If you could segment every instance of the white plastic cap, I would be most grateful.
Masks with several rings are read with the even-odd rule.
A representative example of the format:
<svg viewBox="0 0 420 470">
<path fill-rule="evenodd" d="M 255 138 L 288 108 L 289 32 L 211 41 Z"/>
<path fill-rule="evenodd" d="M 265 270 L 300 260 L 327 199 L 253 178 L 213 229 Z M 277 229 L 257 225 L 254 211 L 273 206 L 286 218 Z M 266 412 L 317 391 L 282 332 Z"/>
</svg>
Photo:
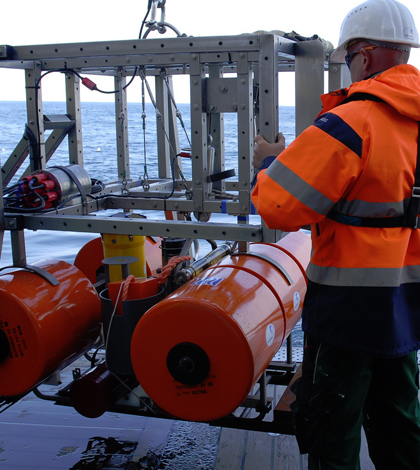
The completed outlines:
<svg viewBox="0 0 420 470">
<path fill-rule="evenodd" d="M 346 45 L 353 39 L 368 39 L 384 42 L 388 42 L 409 45 L 413 47 L 420 47 L 419 38 L 417 30 L 411 13 L 406 6 L 394 0 L 368 0 L 351 10 L 343 21 L 340 32 L 339 44 L 331 56 L 331 60 L 335 62 L 344 63 L 344 59 L 346 54 Z"/>
</svg>

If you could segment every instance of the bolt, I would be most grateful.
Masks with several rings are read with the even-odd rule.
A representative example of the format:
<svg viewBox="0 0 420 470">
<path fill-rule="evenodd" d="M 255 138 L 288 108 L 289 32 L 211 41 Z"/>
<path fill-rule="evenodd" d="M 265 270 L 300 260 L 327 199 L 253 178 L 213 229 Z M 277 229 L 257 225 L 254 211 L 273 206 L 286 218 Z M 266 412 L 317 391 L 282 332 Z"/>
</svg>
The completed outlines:
<svg viewBox="0 0 420 470">
<path fill-rule="evenodd" d="M 219 91 L 222 93 L 227 93 L 228 89 L 228 87 L 222 84 L 221 86 L 220 84 Z"/>
<path fill-rule="evenodd" d="M 179 204 L 177 203 L 175 203 L 174 206 L 175 209 L 178 209 L 179 208 Z"/>
<path fill-rule="evenodd" d="M 14 225 L 14 221 L 10 220 L 8 222 L 8 226 L 11 227 L 15 226 Z"/>
<path fill-rule="evenodd" d="M 197 60 L 197 55 L 196 54 L 192 54 L 192 58 L 194 61 Z"/>
<path fill-rule="evenodd" d="M 232 109 L 233 111 L 237 111 L 238 109 L 238 105 L 237 103 L 233 103 L 232 105 Z"/>
<path fill-rule="evenodd" d="M 153 208 L 157 208 L 157 203 L 155 202 L 153 202 L 152 205 Z"/>
<path fill-rule="evenodd" d="M 194 104 L 193 108 L 195 109 L 193 110 L 199 110 L 199 105 L 198 104 Z"/>
<path fill-rule="evenodd" d="M 211 104 L 209 106 L 209 112 L 215 112 L 217 108 L 216 107 L 215 105 Z"/>
<path fill-rule="evenodd" d="M 169 59 L 171 60 L 169 61 L 173 61 L 171 62 L 175 61 L 175 56 L 174 55 L 170 55 Z"/>
<path fill-rule="evenodd" d="M 246 105 L 245 104 L 241 104 L 241 110 L 246 110 Z"/>
<path fill-rule="evenodd" d="M 130 63 L 131 61 L 132 60 L 128 57 L 126 57 L 125 60 L 126 63 Z"/>
<path fill-rule="evenodd" d="M 149 56 L 148 55 L 147 60 L 150 64 L 151 63 L 153 62 L 153 57 Z"/>
</svg>

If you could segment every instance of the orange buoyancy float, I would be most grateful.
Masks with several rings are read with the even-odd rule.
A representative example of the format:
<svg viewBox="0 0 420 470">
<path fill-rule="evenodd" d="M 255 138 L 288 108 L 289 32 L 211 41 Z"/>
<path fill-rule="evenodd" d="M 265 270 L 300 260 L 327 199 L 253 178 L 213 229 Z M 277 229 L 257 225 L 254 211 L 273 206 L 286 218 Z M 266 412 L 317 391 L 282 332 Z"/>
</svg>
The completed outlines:
<svg viewBox="0 0 420 470">
<path fill-rule="evenodd" d="M 74 265 L 84 273 L 93 284 L 97 282 L 97 279 L 103 266 L 102 262 L 105 257 L 104 246 L 102 241 L 102 237 L 97 237 L 86 243 L 79 251 L 75 258 Z M 162 256 L 160 246 L 161 242 L 161 238 L 147 236 L 145 240 L 146 272 L 147 276 L 157 276 L 157 270 L 162 267 Z M 126 252 L 122 253 L 121 252 L 117 255 L 124 256 L 131 253 Z M 136 252 L 130 254 L 136 257 Z M 130 272 L 132 273 L 130 265 Z"/>
<path fill-rule="evenodd" d="M 311 239 L 302 231 L 288 235 L 276 244 L 254 243 L 250 245 L 250 251 L 226 257 L 184 285 L 146 312 L 137 325 L 131 341 L 131 356 L 134 372 L 140 384 L 148 395 L 162 410 L 175 417 L 192 421 L 208 421 L 221 418 L 239 408 L 283 342 L 300 318 L 307 284 L 305 270 L 310 258 Z"/>
<path fill-rule="evenodd" d="M 40 275 L 25 269 L 16 268 L 0 276 L 0 352 L 0 396 L 11 396 L 24 394 L 40 383 L 57 370 L 64 367 L 89 349 L 100 335 L 101 321 L 101 309 L 99 297 L 90 281 L 74 266 L 64 261 L 50 259 L 39 261 L 33 264 L 54 277 L 58 283 L 54 286 Z"/>
</svg>

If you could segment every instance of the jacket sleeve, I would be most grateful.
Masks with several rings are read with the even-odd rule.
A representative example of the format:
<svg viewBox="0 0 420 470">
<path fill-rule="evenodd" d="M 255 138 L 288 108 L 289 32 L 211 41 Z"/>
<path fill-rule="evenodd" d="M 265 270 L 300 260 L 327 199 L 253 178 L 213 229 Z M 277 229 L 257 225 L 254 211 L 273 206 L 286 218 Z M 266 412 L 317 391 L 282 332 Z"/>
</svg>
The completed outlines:
<svg viewBox="0 0 420 470">
<path fill-rule="evenodd" d="M 295 231 L 306 225 L 320 222 L 335 204 L 355 183 L 363 168 L 362 151 L 362 139 L 351 127 L 335 114 L 329 113 L 323 115 L 288 146 L 268 168 L 258 173 L 257 182 L 252 194 L 252 200 L 258 212 L 269 228 L 291 231 Z"/>
</svg>

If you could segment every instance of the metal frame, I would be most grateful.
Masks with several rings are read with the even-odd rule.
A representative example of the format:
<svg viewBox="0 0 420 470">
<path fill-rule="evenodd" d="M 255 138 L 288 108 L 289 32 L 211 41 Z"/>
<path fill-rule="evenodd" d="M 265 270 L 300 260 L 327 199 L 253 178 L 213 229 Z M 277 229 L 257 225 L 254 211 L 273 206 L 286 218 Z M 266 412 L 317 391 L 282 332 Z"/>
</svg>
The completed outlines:
<svg viewBox="0 0 420 470">
<path fill-rule="evenodd" d="M 10 47 L 0 46 L 0 68 L 23 69 L 26 79 L 27 117 L 28 134 L 35 136 L 36 145 L 28 146 L 27 136 L 23 137 L 1 169 L 4 188 L 19 171 L 23 175 L 46 167 L 48 160 L 66 136 L 68 136 L 68 163 L 83 166 L 83 148 L 80 103 L 80 89 L 83 76 L 106 75 L 114 78 L 117 149 L 117 169 L 116 182 L 107 186 L 98 197 L 88 197 L 87 201 L 75 200 L 66 208 L 49 212 L 3 213 L 3 197 L 0 201 L 0 243 L 5 230 L 11 230 L 13 266 L 26 266 L 24 229 L 88 232 L 237 241 L 241 252 L 247 251 L 247 242 L 275 242 L 283 236 L 282 232 L 268 229 L 263 223 L 255 225 L 249 224 L 249 216 L 254 210 L 251 201 L 253 139 L 257 132 L 273 143 L 279 129 L 278 72 L 295 71 L 296 97 L 296 135 L 308 127 L 321 109 L 320 95 L 324 90 L 324 74 L 328 67 L 327 55 L 319 41 L 296 42 L 271 34 L 217 37 L 157 39 Z M 158 179 L 139 182 L 131 178 L 128 127 L 127 84 L 136 75 L 155 79 L 156 104 L 161 114 L 157 121 Z M 192 177 L 190 181 L 181 181 L 179 172 L 171 173 L 172 159 L 179 159 L 180 148 L 177 130 L 176 111 L 166 79 L 178 75 L 188 75 L 190 83 L 191 144 Z M 269 407 L 266 391 L 267 380 L 264 373 L 260 383 L 259 395 L 248 400 L 254 408 L 262 410 L 261 416 L 255 419 L 232 416 L 213 424 L 277 432 L 291 432 L 291 423 L 286 419 L 283 429 L 278 422 L 262 419 Z M 67 115 L 44 116 L 42 108 L 42 75 L 54 72 L 65 73 Z M 238 154 L 235 181 L 226 181 L 222 178 L 212 182 L 208 177 L 225 172 L 224 127 L 224 113 L 237 113 Z M 119 209 L 126 212 L 155 210 L 194 214 L 197 221 L 112 218 L 97 213 L 108 209 Z M 348 78 L 339 63 L 328 70 L 331 87 L 342 86 Z M 237 216 L 237 223 L 208 223 L 210 213 L 226 213 Z M 137 405 L 127 407 L 116 406 L 114 410 L 136 414 L 148 414 Z M 287 374 L 294 373 L 294 364 L 288 360 L 283 369 Z M 278 364 L 268 375 L 272 377 L 283 375 Z M 50 129 L 54 130 L 46 141 L 43 133 Z M 22 169 L 29 153 L 30 167 Z M 66 396 L 56 400 L 66 405 Z M 291 350 L 290 338 L 287 346 Z"/>
<path fill-rule="evenodd" d="M 294 434 L 294 428 L 291 415 L 287 410 L 290 398 L 288 386 L 299 373 L 298 364 L 292 360 L 291 340 L 290 336 L 287 340 L 287 362 L 281 362 L 273 361 L 262 375 L 240 407 L 233 413 L 223 418 L 207 422 L 211 425 L 224 427 L 285 434 Z M 108 411 L 113 412 L 155 418 L 166 419 L 171 418 L 163 412 L 145 395 L 143 389 L 139 386 L 133 389 L 127 387 L 127 395 L 114 404 Z M 69 392 L 72 382 L 66 383 L 57 391 L 55 387 L 61 383 L 62 377 L 51 377 L 42 384 L 32 390 L 37 397 L 44 400 L 52 401 L 61 406 L 72 406 Z M 0 413 L 23 397 L 15 397 L 7 398 L 2 401 L 0 396 Z M 88 373 L 89 369 L 77 367 L 72 370 L 73 381 L 77 379 Z M 52 393 L 46 385 L 54 385 L 56 390 Z M 98 361 L 104 354 L 100 352 L 96 358 Z"/>
<path fill-rule="evenodd" d="M 0 63 L 0 68 L 24 68 L 26 77 L 28 126 L 37 139 L 40 160 L 35 162 L 33 152 L 23 137 L 13 154 L 3 165 L 3 185 L 7 184 L 18 171 L 29 151 L 31 164 L 24 174 L 46 166 L 49 158 L 65 136 L 69 136 L 69 163 L 83 164 L 83 152 L 80 105 L 81 75 L 113 75 L 115 87 L 115 104 L 117 140 L 118 182 L 105 188 L 103 199 L 88 202 L 89 214 L 105 208 L 146 211 L 155 210 L 194 213 L 199 222 L 176 224 L 146 220 L 139 229 L 137 221 L 116 222 L 106 217 L 81 217 L 82 211 L 77 203 L 56 213 L 13 215 L 8 212 L 6 228 L 62 230 L 120 233 L 165 236 L 169 233 L 199 239 L 205 230 L 217 239 L 243 241 L 277 241 L 283 234 L 266 228 L 264 224 L 250 226 L 247 221 L 236 224 L 203 224 L 209 214 L 225 212 L 237 216 L 247 216 L 253 212 L 250 196 L 254 171 L 251 163 L 255 130 L 272 142 L 278 131 L 278 72 L 296 70 L 296 132 L 300 132 L 310 124 L 320 109 L 319 96 L 324 86 L 324 71 L 327 67 L 325 53 L 319 41 L 296 42 L 271 34 L 220 37 L 156 39 L 6 47 Z M 151 181 L 148 191 L 130 178 L 130 166 L 126 86 L 128 78 L 141 73 L 155 79 L 156 103 L 162 115 L 161 123 L 157 121 L 159 178 Z M 171 160 L 180 152 L 174 106 L 170 100 L 162 72 L 168 76 L 188 75 L 190 80 L 191 143 L 192 175 L 186 192 L 177 175 L 176 186 L 172 196 L 165 199 L 172 191 Z M 67 116 L 44 116 L 42 112 L 42 75 L 60 70 L 66 77 Z M 238 125 L 238 159 L 236 169 L 237 181 L 218 181 L 209 185 L 208 176 L 225 171 L 223 113 L 236 113 Z M 52 128 L 54 132 L 45 143 L 44 131 Z M 210 147 L 208 141 L 210 120 L 213 143 Z M 121 181 L 126 182 L 127 191 L 121 196 Z"/>
</svg>

